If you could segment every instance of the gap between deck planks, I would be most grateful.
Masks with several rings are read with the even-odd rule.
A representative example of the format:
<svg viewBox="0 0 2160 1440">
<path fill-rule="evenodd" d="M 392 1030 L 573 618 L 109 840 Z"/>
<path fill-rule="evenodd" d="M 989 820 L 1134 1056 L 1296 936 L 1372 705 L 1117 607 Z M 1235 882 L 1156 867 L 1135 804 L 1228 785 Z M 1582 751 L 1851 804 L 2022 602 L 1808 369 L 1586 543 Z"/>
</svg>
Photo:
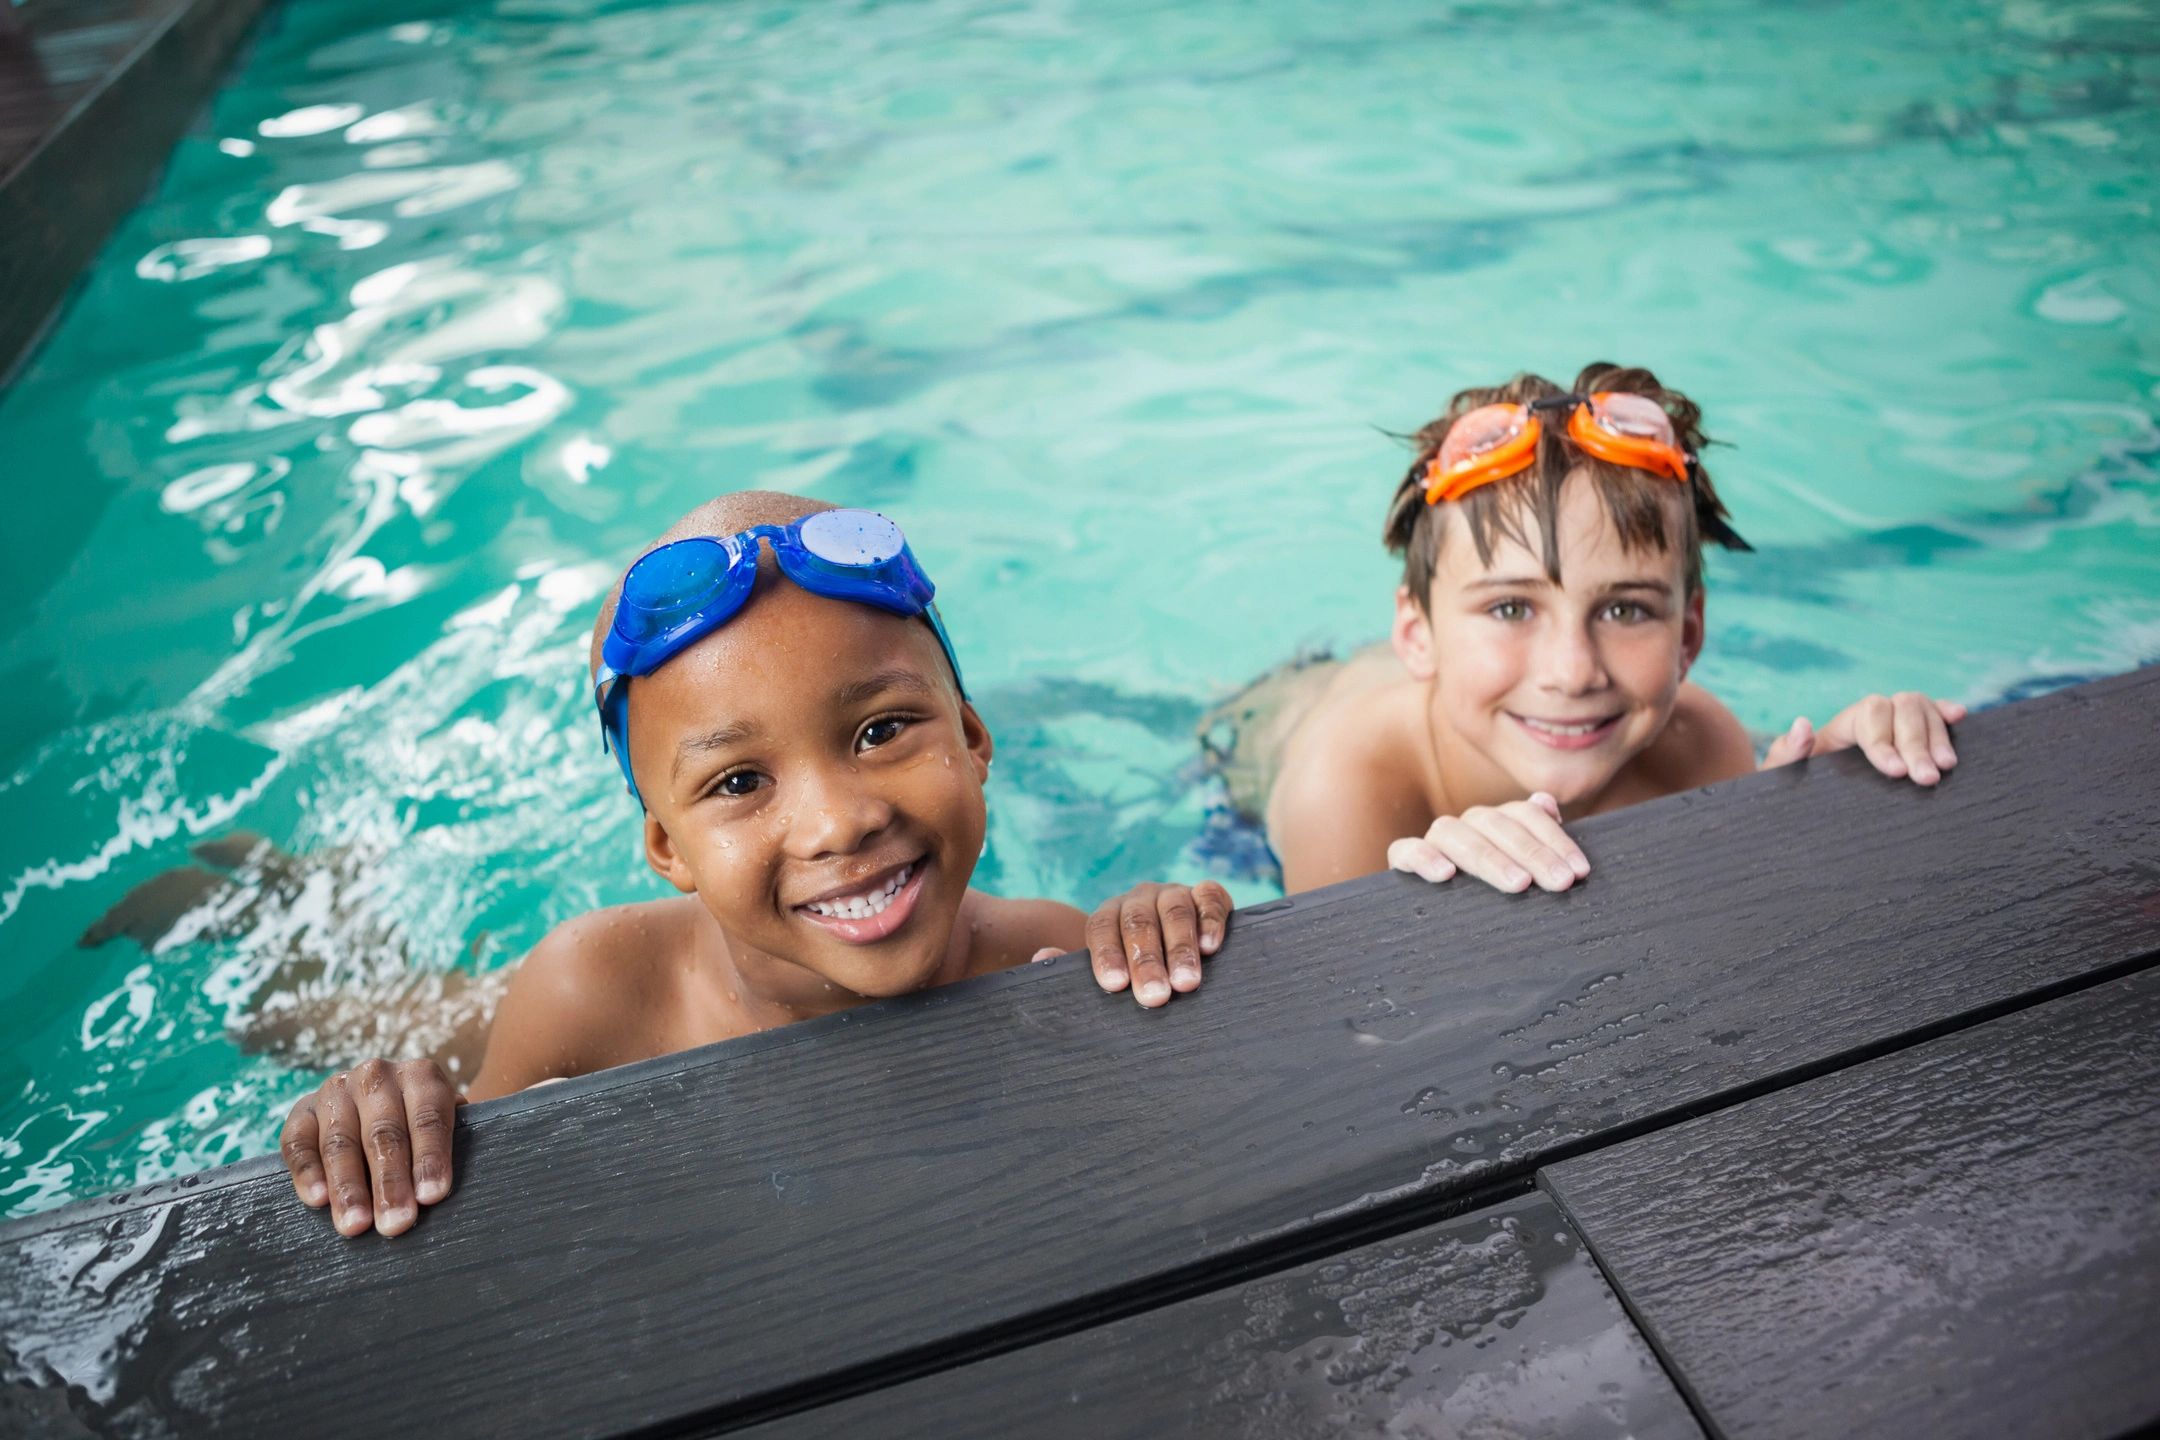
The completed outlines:
<svg viewBox="0 0 2160 1440">
<path fill-rule="evenodd" d="M 1533 1190 L 1430 1227 L 1054 1340 L 775 1421 L 745 1432 L 746 1440 L 803 1440 L 832 1435 L 873 1435 L 885 1440 L 1067 1440 L 1404 1435 L 1536 1436 L 1546 1440 L 1702 1440 L 1703 1432 L 1551 1199 Z"/>
<path fill-rule="evenodd" d="M 2149 970 L 1554 1167 L 1543 1178 L 1718 1433 L 1765 1440 L 2044 1437 L 2048 1440 L 2102 1440 L 2160 1424 L 2160 1099 L 2160 970 Z"/>
<path fill-rule="evenodd" d="M 0 1327 L 8 1385 L 33 1398 L 70 1383 L 80 1415 L 99 1424 L 372 1434 L 414 1416 L 541 1435 L 726 1426 L 1081 1328 L 1440 1219 L 1541 1164 L 2127 971 L 2160 950 L 2159 670 L 2147 670 L 1975 717 L 1959 733 L 1965 763 L 1933 794 L 1874 776 L 1851 754 L 1656 802 L 1578 827 L 1597 873 L 1569 895 L 1513 897 L 1380 875 L 1241 914 L 1204 990 L 1154 1015 L 1096 993 L 1072 958 L 473 1108 L 461 1130 L 460 1191 L 399 1242 L 340 1242 L 267 1162 L 130 1197 L 89 1203 L 0 1230 Z"/>
<path fill-rule="evenodd" d="M 1401 1433 L 1614 1437 L 1703 1433 L 1576 1237 L 1587 1235 L 1720 1435 L 2101 1440 L 2160 1420 L 2160 1187 L 2160 970 L 2149 969 L 1541 1171 L 1567 1217 L 1541 1191 L 1505 1199 L 1457 1219 L 1080 1332 L 792 1415 L 742 1433 L 750 1440 L 845 1434 L 979 1440 L 1026 1432 L 1036 1440 Z"/>
</svg>

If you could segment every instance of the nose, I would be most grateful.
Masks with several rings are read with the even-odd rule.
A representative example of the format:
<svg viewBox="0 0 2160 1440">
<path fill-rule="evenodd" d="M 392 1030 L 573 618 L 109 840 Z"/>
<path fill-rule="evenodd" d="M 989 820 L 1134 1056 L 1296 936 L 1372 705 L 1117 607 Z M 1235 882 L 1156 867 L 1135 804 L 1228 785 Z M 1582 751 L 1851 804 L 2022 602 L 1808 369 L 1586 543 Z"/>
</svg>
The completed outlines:
<svg viewBox="0 0 2160 1440">
<path fill-rule="evenodd" d="M 836 763 L 821 766 L 805 774 L 790 814 L 785 849 L 792 858 L 807 860 L 853 854 L 892 822 L 893 808 L 855 767 Z"/>
<path fill-rule="evenodd" d="M 1590 626 L 1586 621 L 1581 623 L 1565 622 L 1552 625 L 1540 637 L 1538 656 L 1538 678 L 1542 688 L 1559 695 L 1580 696 L 1594 694 L 1608 687 L 1610 679 Z"/>
</svg>

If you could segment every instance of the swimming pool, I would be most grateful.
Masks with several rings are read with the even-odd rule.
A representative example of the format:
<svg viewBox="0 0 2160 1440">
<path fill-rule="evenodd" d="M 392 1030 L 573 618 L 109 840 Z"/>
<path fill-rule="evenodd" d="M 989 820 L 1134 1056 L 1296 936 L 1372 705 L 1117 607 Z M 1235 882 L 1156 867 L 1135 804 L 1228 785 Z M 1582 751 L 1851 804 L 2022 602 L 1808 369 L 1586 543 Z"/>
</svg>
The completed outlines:
<svg viewBox="0 0 2160 1440">
<path fill-rule="evenodd" d="M 915 537 L 998 745 L 984 886 L 1090 902 L 1138 878 L 1240 864 L 1210 823 L 1189 732 L 1205 704 L 1301 646 L 1357 644 L 1384 629 L 1394 574 L 1375 537 L 1411 430 L 1460 385 L 1600 358 L 1651 364 L 1706 405 L 1719 483 L 1759 555 L 1713 558 L 1707 681 L 1759 730 L 1895 685 L 1983 702 L 2160 658 L 2157 185 L 2160 168 L 2160 27 L 2146 7 L 2084 2 L 1749 5 L 934 3 L 392 3 L 280 9 L 155 194 L 117 233 L 47 346 L 0 404 L 0 462 L 18 518 L 0 539 L 10 703 L 0 718 L 0 1204 L 8 1215 L 265 1151 L 289 1099 L 320 1077 L 235 1048 L 224 1022 L 280 957 L 314 952 L 348 973 L 504 965 L 569 914 L 657 893 L 582 695 L 583 638 L 596 592 L 660 525 L 712 491 L 756 483 L 889 510 Z M 237 829 L 299 857 L 202 934 L 79 947 L 77 937 L 129 889 Z"/>
</svg>

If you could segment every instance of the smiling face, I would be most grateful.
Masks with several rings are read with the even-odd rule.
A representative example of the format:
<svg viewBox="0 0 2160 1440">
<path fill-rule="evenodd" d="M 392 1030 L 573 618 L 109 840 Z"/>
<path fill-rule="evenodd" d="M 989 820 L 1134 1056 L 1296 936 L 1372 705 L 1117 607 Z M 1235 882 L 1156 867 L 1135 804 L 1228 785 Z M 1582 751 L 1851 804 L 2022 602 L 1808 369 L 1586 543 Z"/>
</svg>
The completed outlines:
<svg viewBox="0 0 2160 1440">
<path fill-rule="evenodd" d="M 958 689 L 936 639 L 924 621 L 810 594 L 778 576 L 768 554 L 751 600 L 737 617 L 630 685 L 629 739 L 637 786 L 646 804 L 645 840 L 649 864 L 682 892 L 694 892 L 728 935 L 737 968 L 777 992 L 829 983 L 864 997 L 904 994 L 949 977 L 955 920 L 986 835 L 983 787 L 991 754 L 991 738 Z"/>
<path fill-rule="evenodd" d="M 1399 591 L 1393 644 L 1414 677 L 1429 682 L 1430 720 L 1441 773 L 1465 805 L 1547 791 L 1568 808 L 1589 805 L 1664 728 L 1703 636 L 1702 592 L 1686 593 L 1684 546 L 1626 547 L 1592 481 L 1576 474 L 1561 485 L 1555 517 L 1562 581 L 1550 579 L 1541 552 L 1515 538 L 1499 535 L 1483 560 L 1459 516 L 1445 526 L 1426 605 Z M 1668 537 L 1686 533 L 1685 493 L 1675 486 L 1666 501 Z"/>
</svg>

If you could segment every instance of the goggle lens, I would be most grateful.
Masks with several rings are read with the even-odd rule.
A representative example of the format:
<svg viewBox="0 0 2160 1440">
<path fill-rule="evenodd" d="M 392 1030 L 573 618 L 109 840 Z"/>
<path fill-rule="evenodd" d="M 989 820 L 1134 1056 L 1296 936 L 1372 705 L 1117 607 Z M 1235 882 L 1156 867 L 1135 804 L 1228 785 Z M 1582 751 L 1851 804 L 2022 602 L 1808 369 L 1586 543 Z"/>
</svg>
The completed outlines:
<svg viewBox="0 0 2160 1440">
<path fill-rule="evenodd" d="M 1621 392 L 1608 392 L 1591 397 L 1591 416 L 1601 428 L 1616 435 L 1645 440 L 1669 446 L 1677 446 L 1670 416 L 1655 400 L 1645 396 Z"/>
<path fill-rule="evenodd" d="M 1462 416 L 1450 429 L 1443 443 L 1438 459 L 1439 469 L 1444 475 L 1461 464 L 1496 450 L 1521 436 L 1530 419 L 1524 408 L 1513 404 L 1498 404 L 1481 407 Z"/>
<path fill-rule="evenodd" d="M 661 633 L 698 611 L 725 582 L 732 558 L 729 549 L 716 539 L 665 545 L 645 554 L 626 574 L 615 627 L 634 639 Z"/>
<path fill-rule="evenodd" d="M 804 519 L 799 531 L 803 546 L 823 561 L 844 566 L 867 567 L 891 561 L 901 553 L 905 542 L 899 527 L 887 517 L 868 511 L 847 509 L 819 512 Z"/>
</svg>

